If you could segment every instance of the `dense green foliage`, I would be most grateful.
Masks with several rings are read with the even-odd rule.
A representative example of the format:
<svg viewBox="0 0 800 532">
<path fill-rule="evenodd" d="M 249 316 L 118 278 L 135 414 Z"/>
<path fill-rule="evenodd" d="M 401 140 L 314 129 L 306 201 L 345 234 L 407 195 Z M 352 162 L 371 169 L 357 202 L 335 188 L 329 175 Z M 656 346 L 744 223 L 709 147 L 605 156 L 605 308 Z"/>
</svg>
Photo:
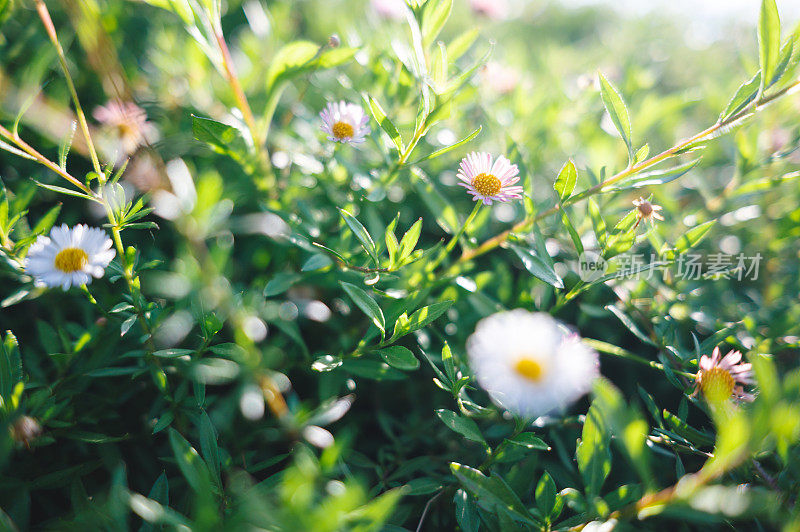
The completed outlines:
<svg viewBox="0 0 800 532">
<path fill-rule="evenodd" d="M 713 43 L 688 39 L 683 21 L 628 17 L 601 9 L 568 9 L 537 0 L 505 19 L 487 17 L 460 0 L 412 0 L 404 18 L 381 17 L 370 3 L 335 0 L 62 0 L 0 1 L 0 333 L 0 522 L 10 530 L 491 530 L 611 530 L 715 529 L 800 530 L 800 350 L 800 158 L 799 97 L 800 29 L 781 27 L 774 0 L 763 0 L 758 23 L 729 28 Z M 600 356 L 600 374 L 591 393 L 562 413 L 524 420 L 497 407 L 474 380 L 465 345 L 480 319 L 515 307 L 546 312 L 572 327 Z M 67 291 L 35 285 L 24 260 L 33 242 L 61 223 L 104 227 L 118 252 L 102 278 Z M 472 150 L 503 154 L 519 167 L 526 198 L 477 208 L 456 181 L 459 160 Z M 743 351 L 755 374 L 754 401 L 719 400 L 695 385 L 701 357 L 717 348 Z M 359 146 L 331 142 L 320 130 L 320 110 L 339 99 L 363 106 L 372 132 Z M 150 122 L 102 126 L 92 112 L 109 101 L 137 102 Z M 689 254 L 734 257 L 709 276 L 687 277 L 683 259 Z M 584 250 L 608 261 L 608 276 L 588 279 L 579 274 Z M 663 221 L 641 220 L 633 201 L 641 197 L 663 207 Z M 149 131 L 130 150 L 121 143 L 138 127 Z M 760 258 L 757 272 L 736 263 L 739 255 Z"/>
</svg>

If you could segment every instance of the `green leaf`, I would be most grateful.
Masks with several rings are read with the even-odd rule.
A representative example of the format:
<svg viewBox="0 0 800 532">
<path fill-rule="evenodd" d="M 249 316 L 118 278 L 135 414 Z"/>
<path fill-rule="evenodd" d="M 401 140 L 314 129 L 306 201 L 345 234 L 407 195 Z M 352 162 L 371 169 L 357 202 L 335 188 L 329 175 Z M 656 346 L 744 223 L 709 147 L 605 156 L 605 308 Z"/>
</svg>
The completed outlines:
<svg viewBox="0 0 800 532">
<path fill-rule="evenodd" d="M 401 346 L 390 346 L 376 351 L 386 363 L 395 368 L 406 371 L 409 371 L 418 369 L 420 365 L 419 361 L 409 349 Z"/>
<path fill-rule="evenodd" d="M 425 4 L 422 15 L 421 29 L 423 44 L 425 48 L 429 47 L 434 41 L 440 32 L 450 15 L 452 8 L 453 0 L 428 0 Z"/>
<path fill-rule="evenodd" d="M 61 209 L 61 203 L 52 208 L 41 218 L 39 220 L 32 231 L 32 235 L 41 235 L 50 231 L 57 219 Z"/>
<path fill-rule="evenodd" d="M 650 454 L 647 445 L 647 437 L 650 429 L 647 423 L 636 408 L 628 404 L 621 392 L 608 381 L 604 379 L 598 379 L 594 385 L 594 394 L 595 398 L 592 404 L 604 418 L 605 422 L 614 436 L 614 441 L 621 446 L 633 464 L 638 474 L 648 486 L 652 486 L 654 479 L 649 461 Z"/>
<path fill-rule="evenodd" d="M 33 180 L 37 185 L 43 188 L 62 194 L 78 197 L 89 200 L 93 201 L 97 201 L 96 199 L 82 192 L 65 188 L 59 186 L 46 184 Z"/>
<path fill-rule="evenodd" d="M 460 226 L 457 214 L 455 208 L 417 167 L 412 169 L 412 173 L 421 178 L 413 183 L 414 187 L 431 213 L 435 216 L 437 224 L 448 234 L 455 234 Z"/>
<path fill-rule="evenodd" d="M 358 49 L 348 47 L 328 48 L 325 45 L 321 46 L 313 42 L 300 40 L 289 43 L 279 50 L 270 60 L 270 65 L 265 78 L 267 93 L 271 95 L 280 85 L 300 75 L 320 69 L 331 68 L 351 61 Z"/>
<path fill-rule="evenodd" d="M 14 0 L 0 0 L 0 25 L 4 22 L 9 18 L 14 7 Z"/>
<path fill-rule="evenodd" d="M 558 289 L 563 289 L 564 285 L 563 281 L 548 262 L 540 257 L 536 251 L 527 249 L 515 244 L 508 244 L 520 259 L 527 270 L 536 277 L 546 283 Z"/>
<path fill-rule="evenodd" d="M 468 466 L 453 462 L 450 466 L 452 472 L 466 490 L 479 500 L 488 506 L 493 507 L 517 521 L 540 528 L 542 523 L 532 515 L 521 501 L 517 495 L 499 475 L 488 477 L 481 472 Z"/>
<path fill-rule="evenodd" d="M 762 75 L 761 70 L 749 80 L 743 83 L 728 103 L 718 119 L 718 123 L 725 122 L 746 108 L 751 103 L 755 100 L 759 93 L 761 85 Z"/>
<path fill-rule="evenodd" d="M 188 349 L 171 348 L 153 352 L 153 356 L 161 358 L 177 358 L 193 354 L 195 350 Z"/>
<path fill-rule="evenodd" d="M 210 468 L 217 483 L 221 483 L 220 471 L 221 467 L 221 462 L 220 453 L 217 441 L 217 433 L 206 411 L 202 410 L 200 414 L 199 427 L 200 446 L 203 457 L 206 463 Z"/>
<path fill-rule="evenodd" d="M 474 43 L 480 34 L 480 30 L 477 28 L 472 28 L 465 31 L 453 39 L 447 47 L 447 51 L 450 62 L 455 62 L 464 55 Z"/>
<path fill-rule="evenodd" d="M 678 238 L 674 248 L 674 253 L 675 255 L 683 253 L 693 248 L 705 237 L 712 227 L 716 224 L 716 220 L 710 220 L 691 229 Z"/>
<path fill-rule="evenodd" d="M 193 26 L 195 22 L 193 11 L 187 0 L 142 0 L 146 3 L 166 10 L 171 11 L 180 16 L 186 26 L 189 27 Z"/>
<path fill-rule="evenodd" d="M 465 144 L 475 138 L 482 130 L 482 126 L 479 126 L 478 128 L 468 135 L 462 139 L 451 145 L 444 147 L 429 154 L 411 164 L 417 164 L 424 161 L 433 159 L 440 156 Z"/>
<path fill-rule="evenodd" d="M 416 311 L 408 318 L 403 315 L 397 320 L 392 336 L 388 342 L 392 342 L 400 337 L 420 329 L 431 323 L 444 313 L 448 309 L 452 306 L 453 301 L 449 300 L 443 302 L 435 303 L 429 306 L 424 307 Z"/>
<path fill-rule="evenodd" d="M 537 506 L 544 516 L 550 516 L 555 508 L 557 495 L 556 486 L 552 478 L 547 471 L 545 471 L 538 483 L 535 490 L 535 498 Z"/>
<path fill-rule="evenodd" d="M 207 493 L 211 491 L 211 487 L 210 474 L 206 464 L 197 452 L 182 435 L 171 427 L 168 432 L 169 440 L 175 459 L 180 470 L 190 487 L 196 492 L 201 493 Z"/>
<path fill-rule="evenodd" d="M 692 161 L 670 168 L 651 171 L 637 175 L 620 183 L 620 185 L 603 190 L 616 192 L 641 188 L 643 187 L 661 185 L 672 181 L 681 177 L 686 174 L 699 164 L 702 158 L 698 158 Z"/>
<path fill-rule="evenodd" d="M 5 404 L 10 408 L 12 394 L 15 387 L 22 379 L 22 366 L 18 342 L 16 338 L 10 331 L 6 331 L 6 335 L 0 346 L 0 396 Z"/>
<path fill-rule="evenodd" d="M 286 291 L 293 285 L 303 277 L 301 275 L 293 273 L 277 273 L 266 285 L 264 291 L 264 296 L 267 297 L 278 295 Z"/>
<path fill-rule="evenodd" d="M 773 79 L 779 61 L 781 34 L 781 25 L 777 6 L 775 0 L 762 0 L 758 29 L 759 53 L 759 60 L 762 74 L 760 87 L 762 93 Z"/>
<path fill-rule="evenodd" d="M 384 132 L 388 135 L 395 146 L 399 155 L 404 151 L 404 145 L 400 134 L 396 126 L 388 117 L 376 99 L 369 95 L 367 98 L 369 108 L 373 117 Z"/>
<path fill-rule="evenodd" d="M 608 432 L 604 421 L 597 407 L 592 405 L 586 415 L 579 444 L 576 450 L 576 456 L 578 468 L 581 474 L 588 493 L 590 497 L 598 496 L 603 484 L 611 469 L 611 454 L 608 437 Z"/>
<path fill-rule="evenodd" d="M 333 263 L 329 256 L 324 254 L 319 253 L 313 255 L 307 260 L 302 264 L 301 271 L 303 272 L 320 270 L 329 266 Z"/>
<path fill-rule="evenodd" d="M 390 367 L 385 361 L 363 357 L 348 359 L 342 362 L 341 368 L 350 373 L 362 377 L 379 381 L 388 380 L 394 381 L 407 379 L 408 375 L 400 370 Z"/>
<path fill-rule="evenodd" d="M 370 256 L 377 266 L 379 263 L 377 252 L 377 248 L 371 236 L 364 226 L 352 215 L 348 212 L 342 209 L 338 209 L 340 214 L 350 229 L 359 241 L 364 249 Z"/>
<path fill-rule="evenodd" d="M 422 218 L 419 218 L 403 236 L 400 242 L 398 255 L 401 262 L 408 257 L 409 257 L 416 247 L 421 233 L 422 225 Z"/>
<path fill-rule="evenodd" d="M 508 443 L 528 449 L 535 450 L 543 450 L 545 451 L 550 450 L 550 446 L 540 438 L 533 433 L 521 433 L 506 440 Z"/>
<path fill-rule="evenodd" d="M 469 440 L 486 445 L 486 441 L 476 423 L 471 419 L 467 417 L 461 416 L 452 411 L 445 409 L 439 409 L 434 411 L 440 419 L 448 428 Z"/>
<path fill-rule="evenodd" d="M 459 488 L 454 497 L 454 501 L 456 509 L 456 519 L 463 532 L 478 532 L 480 525 L 480 516 L 478 513 L 478 508 L 473 499 L 465 490 Z"/>
<path fill-rule="evenodd" d="M 372 321 L 375 326 L 383 333 L 385 333 L 385 318 L 381 309 L 375 300 L 364 290 L 352 284 L 340 281 L 340 284 L 347 294 L 356 304 Z"/>
<path fill-rule="evenodd" d="M 244 160 L 249 150 L 246 142 L 240 130 L 230 125 L 226 124 L 207 118 L 192 115 L 192 130 L 194 138 L 209 145 L 216 152 L 227 155 L 240 163 Z"/>
<path fill-rule="evenodd" d="M 600 212 L 600 208 L 594 198 L 590 198 L 588 202 L 588 209 L 597 241 L 604 248 L 606 245 L 608 236 L 607 233 L 607 226 Z"/>
<path fill-rule="evenodd" d="M 562 168 L 559 173 L 554 184 L 554 188 L 562 201 L 569 197 L 572 193 L 575 187 L 577 179 L 577 170 L 572 160 L 568 160 Z"/>
<path fill-rule="evenodd" d="M 629 153 L 629 159 L 633 161 L 634 155 L 631 137 L 632 137 L 632 128 L 628 110 L 620 93 L 600 72 L 599 77 L 601 85 L 601 96 L 604 104 L 616 128 L 620 134 L 628 149 Z"/>
</svg>

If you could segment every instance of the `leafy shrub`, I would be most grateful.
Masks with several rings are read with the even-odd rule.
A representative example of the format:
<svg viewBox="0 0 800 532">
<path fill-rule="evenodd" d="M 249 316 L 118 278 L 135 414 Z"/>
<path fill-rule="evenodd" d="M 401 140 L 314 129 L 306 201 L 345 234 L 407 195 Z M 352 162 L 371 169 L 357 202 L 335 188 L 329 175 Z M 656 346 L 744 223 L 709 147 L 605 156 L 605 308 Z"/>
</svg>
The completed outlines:
<svg viewBox="0 0 800 532">
<path fill-rule="evenodd" d="M 684 42 L 681 23 L 531 2 L 512 18 L 502 2 L 423 0 L 403 2 L 166 0 L 0 1 L 2 136 L 0 227 L 2 338 L 0 349 L 0 517 L 7 529 L 352 530 L 595 530 L 714 526 L 741 529 L 800 529 L 795 499 L 800 479 L 800 377 L 797 362 L 800 311 L 797 98 L 800 30 L 782 32 L 775 0 L 762 0 L 756 46 L 724 39 L 706 47 Z"/>
</svg>

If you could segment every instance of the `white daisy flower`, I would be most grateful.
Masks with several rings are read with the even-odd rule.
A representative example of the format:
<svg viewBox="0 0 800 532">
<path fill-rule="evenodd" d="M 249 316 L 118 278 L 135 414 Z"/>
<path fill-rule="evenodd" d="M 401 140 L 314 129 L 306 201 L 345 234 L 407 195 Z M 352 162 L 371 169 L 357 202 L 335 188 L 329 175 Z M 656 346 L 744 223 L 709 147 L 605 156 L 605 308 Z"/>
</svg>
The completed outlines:
<svg viewBox="0 0 800 532">
<path fill-rule="evenodd" d="M 49 236 L 40 236 L 30 248 L 25 261 L 26 272 L 35 278 L 36 284 L 51 287 L 61 286 L 65 291 L 72 286 L 88 285 L 93 277 L 98 278 L 102 277 L 106 268 L 115 255 L 111 240 L 103 230 L 80 224 L 70 229 L 65 223 L 59 227 L 53 227 Z"/>
<path fill-rule="evenodd" d="M 519 181 L 519 171 L 517 165 L 511 163 L 508 159 L 501 155 L 494 162 L 491 154 L 484 152 L 472 152 L 461 161 L 457 175 L 460 181 L 459 185 L 465 187 L 468 193 L 473 196 L 474 201 L 482 201 L 486 205 L 492 205 L 493 201 L 505 202 L 520 198 L 524 189 L 520 186 L 512 186 Z"/>
<path fill-rule="evenodd" d="M 599 375 L 599 362 L 597 353 L 581 342 L 579 335 L 570 333 L 557 321 L 546 313 L 534 313 L 521 309 L 497 313 L 481 320 L 467 342 L 467 350 L 471 367 L 480 386 L 486 390 L 495 403 L 521 417 L 532 418 L 561 411 L 589 391 L 593 382 Z"/>
<path fill-rule="evenodd" d="M 323 123 L 320 128 L 328 135 L 329 140 L 342 143 L 357 144 L 364 142 L 365 136 L 369 134 L 371 130 L 368 124 L 369 118 L 360 106 L 343 101 L 335 103 L 328 103 L 325 109 L 319 113 Z"/>
</svg>

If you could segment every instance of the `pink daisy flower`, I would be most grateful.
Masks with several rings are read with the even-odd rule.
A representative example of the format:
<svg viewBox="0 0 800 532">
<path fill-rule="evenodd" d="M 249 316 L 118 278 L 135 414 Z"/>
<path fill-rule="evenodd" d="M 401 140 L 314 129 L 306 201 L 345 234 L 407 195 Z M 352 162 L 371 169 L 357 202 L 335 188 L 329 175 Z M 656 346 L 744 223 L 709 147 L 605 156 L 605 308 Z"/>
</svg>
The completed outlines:
<svg viewBox="0 0 800 532">
<path fill-rule="evenodd" d="M 506 18 L 508 16 L 510 8 L 509 4 L 507 0 L 470 0 L 470 6 L 473 12 L 491 19 L 497 20 Z"/>
<path fill-rule="evenodd" d="M 400 20 L 404 18 L 406 14 L 407 8 L 405 0 L 371 0 L 370 4 L 372 8 L 379 17 L 392 20 Z"/>
<path fill-rule="evenodd" d="M 332 141 L 351 144 L 364 143 L 365 137 L 371 130 L 368 124 L 369 118 L 361 107 L 344 101 L 335 103 L 328 103 L 326 107 L 320 114 L 322 121 L 321 129 L 328 135 L 328 139 Z"/>
<path fill-rule="evenodd" d="M 715 347 L 711 357 L 704 355 L 700 359 L 698 372 L 696 376 L 696 393 L 700 391 L 709 402 L 716 403 L 725 401 L 732 397 L 741 401 L 754 401 L 754 394 L 744 392 L 744 385 L 754 385 L 752 364 L 742 362 L 742 354 L 738 351 L 731 351 L 721 358 L 719 347 Z"/>
<path fill-rule="evenodd" d="M 139 147 L 156 140 L 158 135 L 155 126 L 147 120 L 147 116 L 144 110 L 132 102 L 110 101 L 105 105 L 97 107 L 93 113 L 94 118 L 103 125 L 105 129 L 115 137 L 111 142 L 110 151 L 115 151 L 120 159 L 128 155 L 133 154 Z"/>
<path fill-rule="evenodd" d="M 494 164 L 491 154 L 484 152 L 472 152 L 461 161 L 457 175 L 460 181 L 459 185 L 465 187 L 468 193 L 473 196 L 474 201 L 482 201 L 486 205 L 492 205 L 493 201 L 505 202 L 522 197 L 523 186 L 512 186 L 520 180 L 518 167 L 503 156 L 498 156 Z"/>
</svg>

